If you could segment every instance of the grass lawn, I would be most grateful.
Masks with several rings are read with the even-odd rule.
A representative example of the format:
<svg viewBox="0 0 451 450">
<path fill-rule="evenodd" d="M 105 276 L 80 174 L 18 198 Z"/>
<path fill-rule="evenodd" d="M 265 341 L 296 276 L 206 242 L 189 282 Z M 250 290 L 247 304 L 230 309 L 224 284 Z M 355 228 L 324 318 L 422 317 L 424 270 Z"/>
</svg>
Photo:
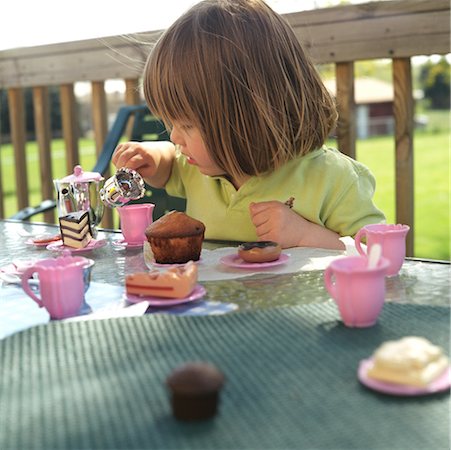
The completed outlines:
<svg viewBox="0 0 451 450">
<path fill-rule="evenodd" d="M 419 132 L 415 134 L 414 145 L 414 225 L 415 229 L 414 252 L 415 256 L 419 257 L 450 260 L 450 166 L 449 137 L 448 133 L 435 133 Z M 386 213 L 388 223 L 395 223 L 395 178 L 394 173 L 395 167 L 394 144 L 391 138 L 382 137 L 359 141 L 357 145 L 357 158 L 369 167 L 375 175 L 377 184 L 375 198 L 376 204 Z"/>
<path fill-rule="evenodd" d="M 416 132 L 414 142 L 415 218 L 415 257 L 450 260 L 450 170 L 449 129 L 434 126 L 428 130 Z M 375 175 L 377 184 L 375 202 L 385 213 L 389 223 L 395 223 L 395 214 L 394 139 L 388 136 L 359 140 L 357 144 L 357 159 L 367 165 Z M 15 192 L 15 172 L 12 145 L 2 145 L 0 157 L 6 218 L 17 212 Z M 27 162 L 30 203 L 35 205 L 41 202 L 39 165 L 37 147 L 33 141 L 27 144 Z M 64 140 L 53 140 L 52 147 L 53 178 L 60 178 L 67 175 L 64 154 Z M 91 170 L 95 161 L 95 149 L 93 140 L 83 139 L 80 142 L 80 161 L 85 170 Z M 43 221 L 42 217 L 36 216 L 34 220 Z"/>
</svg>

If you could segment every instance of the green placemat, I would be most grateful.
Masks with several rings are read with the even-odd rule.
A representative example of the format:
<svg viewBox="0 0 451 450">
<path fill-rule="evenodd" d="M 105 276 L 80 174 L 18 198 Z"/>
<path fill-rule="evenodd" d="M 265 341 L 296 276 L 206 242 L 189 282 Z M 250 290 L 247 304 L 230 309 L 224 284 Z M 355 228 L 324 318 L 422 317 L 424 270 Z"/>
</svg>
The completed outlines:
<svg viewBox="0 0 451 450">
<path fill-rule="evenodd" d="M 203 449 L 390 448 L 426 449 L 449 448 L 449 394 L 409 398 L 395 398 L 370 391 L 359 384 L 356 373 L 359 360 L 370 355 L 381 342 L 407 335 L 421 335 L 449 350 L 449 308 L 386 304 L 378 325 L 367 329 L 350 329 L 341 325 L 334 304 L 327 303 L 272 310 L 216 316 L 183 317 L 168 315 L 149 315 L 137 318 L 66 323 L 57 322 L 31 329 L 0 342 L 0 449 L 92 449 L 96 448 Z M 203 360 L 213 362 L 225 373 L 227 380 L 222 396 L 219 415 L 213 420 L 196 424 L 179 423 L 172 418 L 164 380 L 171 369 L 188 360 Z"/>
</svg>

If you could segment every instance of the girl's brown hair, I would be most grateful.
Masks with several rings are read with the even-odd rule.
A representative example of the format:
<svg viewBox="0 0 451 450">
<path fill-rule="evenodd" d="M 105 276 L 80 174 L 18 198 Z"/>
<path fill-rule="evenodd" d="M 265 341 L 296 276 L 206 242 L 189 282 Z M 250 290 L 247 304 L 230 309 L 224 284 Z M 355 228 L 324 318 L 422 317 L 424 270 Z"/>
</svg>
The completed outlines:
<svg viewBox="0 0 451 450">
<path fill-rule="evenodd" d="M 180 17 L 158 40 L 147 61 L 144 73 L 144 95 L 151 111 L 162 119 L 169 128 L 173 122 L 186 122 L 199 128 L 207 148 L 217 165 L 233 178 L 270 172 L 297 156 L 321 147 L 335 125 L 337 115 L 333 100 L 323 84 L 315 68 L 286 21 L 260 0 L 206 0 L 197 4 Z"/>
</svg>

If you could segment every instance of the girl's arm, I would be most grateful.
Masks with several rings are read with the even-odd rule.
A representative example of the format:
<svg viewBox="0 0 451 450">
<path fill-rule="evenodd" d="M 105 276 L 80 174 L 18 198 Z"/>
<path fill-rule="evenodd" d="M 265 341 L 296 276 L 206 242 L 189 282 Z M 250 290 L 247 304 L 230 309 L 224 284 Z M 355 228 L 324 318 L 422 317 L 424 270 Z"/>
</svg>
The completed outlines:
<svg viewBox="0 0 451 450">
<path fill-rule="evenodd" d="M 113 164 L 118 168 L 125 167 L 136 170 L 145 180 L 150 185 L 156 188 L 163 188 L 171 175 L 172 163 L 175 157 L 175 147 L 171 142 L 165 141 L 153 141 L 151 142 L 129 142 L 118 145 L 114 152 L 112 159 Z"/>
<path fill-rule="evenodd" d="M 320 225 L 310 222 L 279 201 L 270 201 L 266 202 L 251 203 L 249 207 L 252 221 L 256 228 L 257 235 L 260 240 L 268 240 L 278 242 L 283 248 L 298 247 L 314 247 L 331 249 L 344 250 L 346 246 L 339 240 L 340 235 Z"/>
</svg>

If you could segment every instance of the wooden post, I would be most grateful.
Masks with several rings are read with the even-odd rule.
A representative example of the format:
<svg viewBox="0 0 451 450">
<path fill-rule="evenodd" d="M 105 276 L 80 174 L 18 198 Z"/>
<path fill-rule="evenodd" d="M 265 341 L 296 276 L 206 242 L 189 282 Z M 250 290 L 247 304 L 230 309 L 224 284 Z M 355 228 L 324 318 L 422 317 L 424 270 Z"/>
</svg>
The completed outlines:
<svg viewBox="0 0 451 450">
<path fill-rule="evenodd" d="M 125 101 L 127 105 L 135 105 L 140 104 L 141 100 L 140 99 L 139 82 L 139 78 L 135 78 L 131 79 L 125 79 Z M 134 118 L 135 117 L 131 116 L 128 122 L 125 133 L 128 138 L 131 139 L 133 128 Z"/>
<path fill-rule="evenodd" d="M 92 87 L 92 109 L 93 125 L 96 148 L 96 152 L 98 156 L 101 151 L 108 131 L 107 108 L 107 101 L 103 81 L 94 81 L 91 83 Z"/>
<path fill-rule="evenodd" d="M 103 81 L 94 81 L 91 83 L 92 87 L 92 110 L 93 124 L 97 156 L 100 154 L 108 131 L 107 108 L 107 101 Z M 101 223 L 102 227 L 109 228 L 114 228 L 113 223 L 113 216 L 111 208 L 105 208 L 103 217 Z M 104 175 L 105 179 L 110 176 L 110 172 L 108 169 Z"/>
<path fill-rule="evenodd" d="M 411 229 L 407 236 L 406 251 L 407 256 L 414 256 L 414 159 L 413 150 L 414 116 L 414 108 L 411 69 L 411 63 L 410 58 L 393 58 L 394 106 L 396 153 L 396 222 L 409 225 Z"/>
<path fill-rule="evenodd" d="M 8 102 L 10 118 L 11 135 L 14 151 L 15 171 L 18 211 L 29 206 L 28 183 L 28 179 L 26 159 L 26 133 L 25 120 L 24 99 L 23 90 L 20 88 L 10 88 L 8 91 Z"/>
<path fill-rule="evenodd" d="M 72 84 L 64 84 L 60 86 L 61 108 L 63 133 L 66 149 L 66 166 L 67 174 L 73 173 L 75 165 L 79 164 L 79 147 L 78 143 L 79 133 L 77 109 L 74 91 L 74 85 Z"/>
<path fill-rule="evenodd" d="M 51 158 L 51 136 L 50 113 L 48 91 L 48 87 L 33 87 L 33 104 L 35 127 L 36 137 L 38 146 L 39 154 L 41 189 L 42 200 L 54 198 L 54 191 Z M 55 214 L 54 210 L 49 210 L 44 213 L 44 220 L 51 223 L 55 223 Z"/>
<path fill-rule="evenodd" d="M 139 82 L 139 78 L 134 78 L 130 79 L 125 79 L 125 101 L 127 105 L 136 105 L 140 103 L 141 102 L 140 97 Z"/>
<path fill-rule="evenodd" d="M 355 159 L 356 157 L 356 135 L 355 112 L 354 85 L 354 62 L 340 62 L 336 64 L 336 99 L 339 116 L 337 128 L 337 137 L 338 149 L 343 153 Z"/>
</svg>

